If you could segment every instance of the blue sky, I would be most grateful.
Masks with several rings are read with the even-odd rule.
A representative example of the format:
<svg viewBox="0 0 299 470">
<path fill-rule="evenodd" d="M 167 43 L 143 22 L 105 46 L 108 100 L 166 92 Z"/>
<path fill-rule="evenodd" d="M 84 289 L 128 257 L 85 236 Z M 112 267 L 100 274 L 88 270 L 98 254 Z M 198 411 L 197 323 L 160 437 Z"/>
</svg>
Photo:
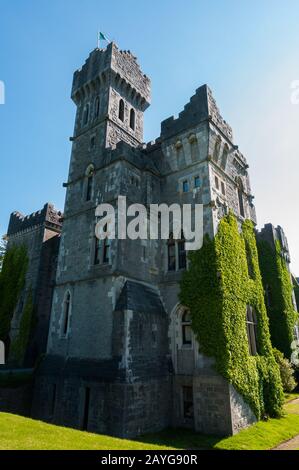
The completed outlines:
<svg viewBox="0 0 299 470">
<path fill-rule="evenodd" d="M 298 210 L 299 138 L 299 105 L 291 104 L 290 82 L 299 79 L 299 2 L 295 0 L 249 0 L 162 0 L 158 1 L 114 0 L 0 0 L 0 78 L 6 85 L 6 105 L 0 105 L 0 234 L 5 233 L 10 212 L 17 210 L 26 214 L 39 209 L 48 200 L 63 210 L 64 194 L 62 183 L 66 181 L 71 147 L 68 137 L 72 135 L 75 108 L 69 97 L 73 71 L 81 66 L 90 52 L 96 45 L 97 29 L 102 30 L 123 49 L 130 49 L 138 58 L 143 70 L 152 79 L 152 104 L 145 115 L 145 142 L 159 136 L 161 120 L 180 111 L 198 86 L 207 82 L 212 89 L 223 116 L 233 126 L 235 142 L 248 159 L 253 192 L 255 196 L 259 226 L 270 221 L 283 226 L 288 237 L 293 261 L 292 267 L 299 277 Z"/>
</svg>

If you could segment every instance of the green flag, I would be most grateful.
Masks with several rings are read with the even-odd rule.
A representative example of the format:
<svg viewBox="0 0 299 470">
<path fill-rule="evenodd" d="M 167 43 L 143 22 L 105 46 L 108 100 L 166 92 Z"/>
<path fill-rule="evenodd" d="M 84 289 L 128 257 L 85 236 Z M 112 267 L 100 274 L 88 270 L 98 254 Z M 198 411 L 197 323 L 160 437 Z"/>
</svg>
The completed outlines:
<svg viewBox="0 0 299 470">
<path fill-rule="evenodd" d="M 99 32 L 99 40 L 104 40 L 108 41 L 107 37 L 103 34 L 105 33 Z"/>
</svg>

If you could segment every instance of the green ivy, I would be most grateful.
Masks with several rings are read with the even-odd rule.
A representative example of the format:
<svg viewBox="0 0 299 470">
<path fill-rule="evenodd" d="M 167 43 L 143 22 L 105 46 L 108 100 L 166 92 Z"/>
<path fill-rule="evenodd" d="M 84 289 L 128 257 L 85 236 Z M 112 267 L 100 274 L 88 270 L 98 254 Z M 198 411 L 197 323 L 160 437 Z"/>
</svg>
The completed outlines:
<svg viewBox="0 0 299 470">
<path fill-rule="evenodd" d="M 30 290 L 28 294 L 27 299 L 25 304 L 20 322 L 18 334 L 11 346 L 10 359 L 16 362 L 19 366 L 23 365 L 25 355 L 33 325 L 34 321 L 34 310 L 32 294 L 32 290 Z"/>
<path fill-rule="evenodd" d="M 298 315 L 294 308 L 292 298 L 293 286 L 290 274 L 287 267 L 285 259 L 281 255 L 281 244 L 276 240 L 275 251 L 267 241 L 258 241 L 258 246 L 260 266 L 265 290 L 270 289 L 270 298 L 267 304 L 267 310 L 270 323 L 270 327 L 271 339 L 273 346 L 283 353 L 286 358 L 290 358 L 292 352 L 291 348 L 291 344 L 294 339 L 294 327 L 298 319 Z"/>
<path fill-rule="evenodd" d="M 28 264 L 27 249 L 23 246 L 16 246 L 14 245 L 6 251 L 3 261 L 2 269 L 0 273 L 0 340 L 6 341 L 10 331 L 11 321 L 19 299 L 20 294 L 25 284 L 25 278 Z"/>
<path fill-rule="evenodd" d="M 213 240 L 205 237 L 202 249 L 190 253 L 190 267 L 184 274 L 181 282 L 180 301 L 191 310 L 192 326 L 203 354 L 215 358 L 215 369 L 230 382 L 249 404 L 258 419 L 265 415 L 280 416 L 282 412 L 283 393 L 279 370 L 274 357 L 270 337 L 268 319 L 265 305 L 262 281 L 259 266 L 256 242 L 253 224 L 249 221 L 244 222 L 241 234 L 235 217 L 231 213 L 220 221 L 218 231 Z M 250 356 L 246 328 L 246 313 L 247 305 L 251 305 L 257 313 L 257 341 L 258 355 Z M 250 274 L 248 270 L 248 258 L 250 258 Z"/>
</svg>

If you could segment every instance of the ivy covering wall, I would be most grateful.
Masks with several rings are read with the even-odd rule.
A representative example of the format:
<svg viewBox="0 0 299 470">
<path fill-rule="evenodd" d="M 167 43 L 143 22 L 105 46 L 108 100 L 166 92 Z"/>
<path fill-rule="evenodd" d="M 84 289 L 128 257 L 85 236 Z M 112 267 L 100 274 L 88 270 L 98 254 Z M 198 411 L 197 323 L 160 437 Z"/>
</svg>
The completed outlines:
<svg viewBox="0 0 299 470">
<path fill-rule="evenodd" d="M 281 244 L 276 240 L 275 251 L 268 241 L 258 240 L 258 247 L 261 272 L 262 274 L 264 287 L 268 297 L 267 304 L 267 308 L 270 324 L 271 339 L 273 346 L 283 353 L 285 357 L 290 358 L 292 352 L 291 348 L 291 344 L 294 339 L 294 328 L 298 315 L 294 308 L 292 298 L 293 286 L 290 274 L 287 268 L 286 262 L 281 255 Z"/>
<path fill-rule="evenodd" d="M 258 419 L 265 415 L 280 416 L 282 412 L 283 393 L 279 369 L 275 360 L 270 339 L 269 324 L 264 299 L 264 294 L 259 264 L 254 228 L 250 221 L 244 222 L 241 234 L 235 217 L 231 213 L 220 221 L 218 231 L 213 241 L 206 237 L 202 249 L 190 253 L 190 268 L 184 273 L 181 283 L 180 301 L 191 310 L 192 325 L 202 353 L 215 359 L 215 369 L 232 384 L 250 406 Z M 257 343 L 258 355 L 250 356 L 246 327 L 246 311 L 248 304 L 254 308 L 257 316 Z"/>
<path fill-rule="evenodd" d="M 9 335 L 13 314 L 16 307 L 22 290 L 25 284 L 25 280 L 28 264 L 27 250 L 26 250 L 25 246 L 13 246 L 6 251 L 3 261 L 2 269 L 0 273 L 0 340 L 6 342 Z"/>
<path fill-rule="evenodd" d="M 18 334 L 11 346 L 10 359 L 15 362 L 20 366 L 23 364 L 24 359 L 30 336 L 34 322 L 34 314 L 33 316 L 34 309 L 33 302 L 32 291 L 31 288 L 27 296 L 26 302 L 23 309 L 22 316 L 20 322 Z"/>
</svg>

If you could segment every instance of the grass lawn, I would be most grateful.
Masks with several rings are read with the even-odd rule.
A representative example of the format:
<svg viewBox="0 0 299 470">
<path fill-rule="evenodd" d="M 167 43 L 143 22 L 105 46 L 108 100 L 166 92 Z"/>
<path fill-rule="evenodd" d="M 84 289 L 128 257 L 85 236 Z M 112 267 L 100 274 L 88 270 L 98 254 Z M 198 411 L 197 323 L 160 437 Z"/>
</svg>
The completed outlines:
<svg viewBox="0 0 299 470">
<path fill-rule="evenodd" d="M 257 423 L 249 428 L 232 437 L 222 439 L 218 437 L 206 436 L 186 430 L 166 430 L 155 434 L 143 436 L 135 440 L 125 440 L 103 435 L 98 435 L 53 425 L 7 413 L 0 413 L 0 450 L 42 449 L 73 450 L 71 449 L 83 450 L 87 449 L 94 450 L 145 450 L 199 449 L 236 450 L 263 450 L 270 449 L 285 441 L 290 439 L 299 434 L 299 404 L 288 403 L 288 401 L 298 397 L 298 393 L 286 396 L 285 417 Z"/>
</svg>

